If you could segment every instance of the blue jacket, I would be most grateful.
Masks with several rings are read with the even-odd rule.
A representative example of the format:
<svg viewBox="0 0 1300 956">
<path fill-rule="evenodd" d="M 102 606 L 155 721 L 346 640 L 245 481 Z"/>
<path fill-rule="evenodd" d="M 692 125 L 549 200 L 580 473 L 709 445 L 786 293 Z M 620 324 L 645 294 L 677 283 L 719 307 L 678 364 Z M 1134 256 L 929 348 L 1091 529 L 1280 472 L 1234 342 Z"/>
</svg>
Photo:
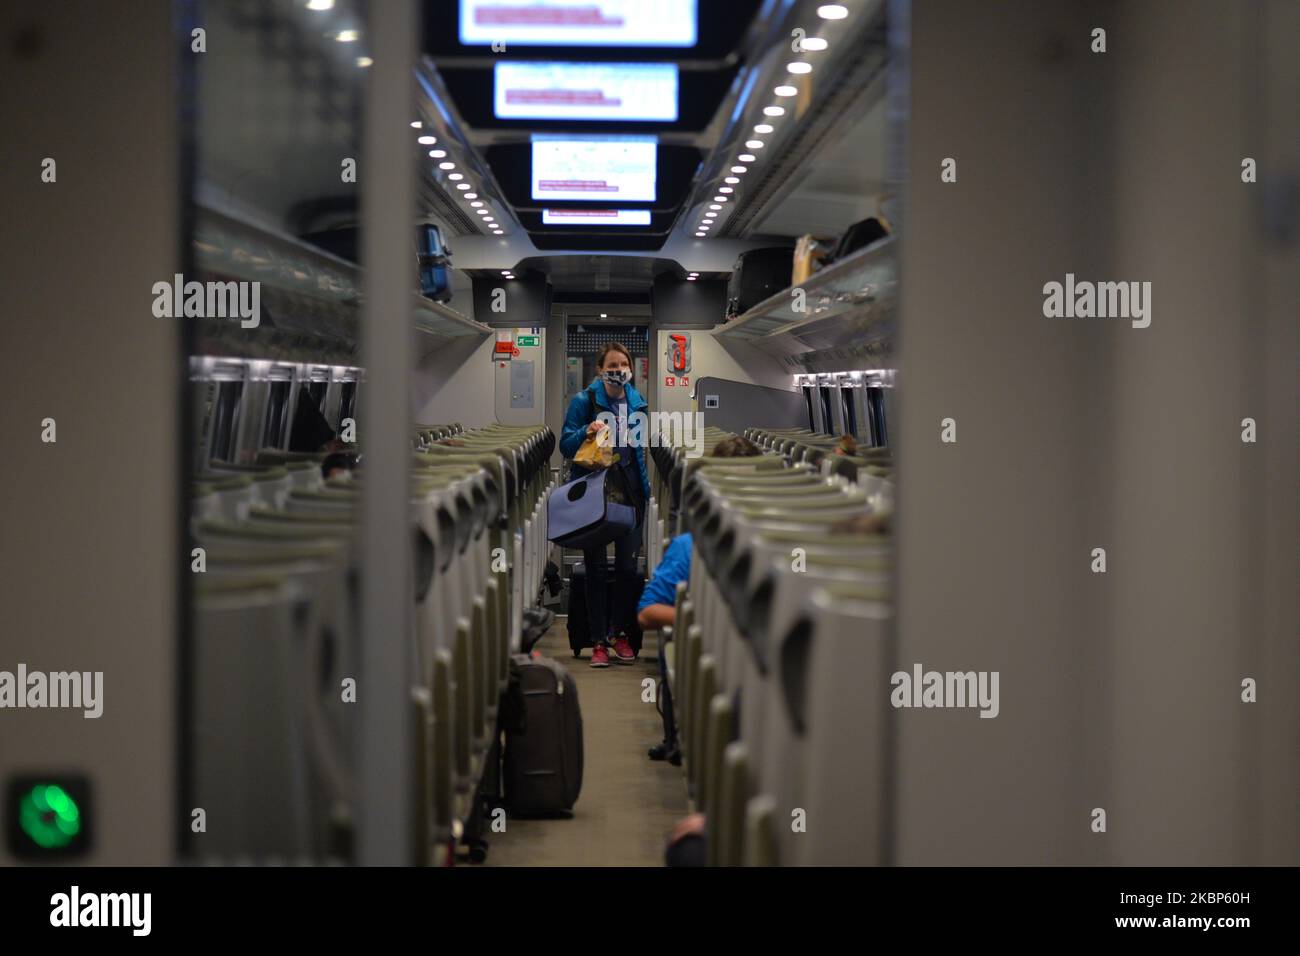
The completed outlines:
<svg viewBox="0 0 1300 956">
<path fill-rule="evenodd" d="M 692 534 L 684 533 L 672 539 L 650 581 L 645 585 L 637 610 L 638 614 L 651 604 L 675 605 L 677 583 L 689 579 L 693 544 Z"/>
<path fill-rule="evenodd" d="M 580 391 L 571 401 L 566 414 L 559 445 L 562 456 L 566 459 L 573 459 L 586 437 L 586 429 L 602 410 L 613 414 L 614 410 L 606 393 L 602 380 L 598 378 L 587 386 L 585 396 Z M 645 460 L 645 447 L 635 446 L 633 450 L 639 473 L 645 501 L 649 502 L 650 488 Z M 630 383 L 623 386 L 629 414 L 647 409 L 649 404 Z M 575 478 L 587 473 L 589 469 L 575 463 L 572 467 L 572 474 Z M 648 421 L 642 429 L 643 437 L 648 438 Z"/>
</svg>

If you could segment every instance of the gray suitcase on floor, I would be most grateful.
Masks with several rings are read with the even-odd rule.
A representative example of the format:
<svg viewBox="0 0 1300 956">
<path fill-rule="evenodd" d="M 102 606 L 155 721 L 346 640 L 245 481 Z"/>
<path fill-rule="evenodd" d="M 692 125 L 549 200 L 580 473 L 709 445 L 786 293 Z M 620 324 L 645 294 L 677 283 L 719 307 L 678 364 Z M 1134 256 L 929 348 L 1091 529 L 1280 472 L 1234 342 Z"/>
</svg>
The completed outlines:
<svg viewBox="0 0 1300 956">
<path fill-rule="evenodd" d="M 504 759 L 505 794 L 510 813 L 522 816 L 540 816 L 569 812 L 576 802 L 581 788 L 583 771 L 583 735 L 581 715 L 575 682 L 564 666 L 548 658 L 513 655 L 513 666 L 518 670 L 523 701 L 523 728 L 507 732 Z"/>
</svg>

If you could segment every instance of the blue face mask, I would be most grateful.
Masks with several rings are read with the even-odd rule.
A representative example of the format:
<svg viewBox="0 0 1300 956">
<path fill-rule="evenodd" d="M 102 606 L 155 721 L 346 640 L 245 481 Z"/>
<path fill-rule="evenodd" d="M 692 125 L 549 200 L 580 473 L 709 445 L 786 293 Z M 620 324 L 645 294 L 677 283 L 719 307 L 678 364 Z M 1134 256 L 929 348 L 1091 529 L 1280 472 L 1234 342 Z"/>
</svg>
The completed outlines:
<svg viewBox="0 0 1300 956">
<path fill-rule="evenodd" d="M 632 377 L 632 371 L 625 369 L 604 370 L 603 375 L 605 381 L 613 385 L 624 385 L 631 381 Z"/>
</svg>

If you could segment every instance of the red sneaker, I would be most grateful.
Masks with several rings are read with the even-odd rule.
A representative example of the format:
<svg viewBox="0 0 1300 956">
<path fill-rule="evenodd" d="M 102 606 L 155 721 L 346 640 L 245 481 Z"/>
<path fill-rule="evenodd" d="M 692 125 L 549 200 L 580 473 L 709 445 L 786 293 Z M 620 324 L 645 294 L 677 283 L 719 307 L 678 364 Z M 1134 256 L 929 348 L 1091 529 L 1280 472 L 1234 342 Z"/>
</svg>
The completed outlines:
<svg viewBox="0 0 1300 956">
<path fill-rule="evenodd" d="M 594 668 L 599 668 L 608 667 L 610 663 L 608 653 L 604 645 L 598 645 L 593 650 L 590 666 Z"/>
<path fill-rule="evenodd" d="M 626 637 L 620 636 L 613 642 L 614 660 L 621 664 L 633 664 L 635 661 L 635 655 Z"/>
</svg>

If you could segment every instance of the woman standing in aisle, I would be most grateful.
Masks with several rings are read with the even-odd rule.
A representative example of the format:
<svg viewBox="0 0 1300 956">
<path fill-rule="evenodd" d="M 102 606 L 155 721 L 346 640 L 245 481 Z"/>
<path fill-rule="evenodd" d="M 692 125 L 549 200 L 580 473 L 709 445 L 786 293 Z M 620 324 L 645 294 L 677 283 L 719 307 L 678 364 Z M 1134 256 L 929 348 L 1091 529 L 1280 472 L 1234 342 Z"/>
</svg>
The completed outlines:
<svg viewBox="0 0 1300 956">
<path fill-rule="evenodd" d="M 636 500 L 637 526 L 615 541 L 615 572 L 613 609 L 607 606 L 606 547 L 582 549 L 586 571 L 585 591 L 591 638 L 594 645 L 591 667 L 609 667 L 611 643 L 615 662 L 631 665 L 636 657 L 626 636 L 634 613 L 631 600 L 646 504 L 650 496 L 643 441 L 634 442 L 628 437 L 634 413 L 646 414 L 647 402 L 632 385 L 632 357 L 621 343 L 609 342 L 602 347 L 597 362 L 598 377 L 570 401 L 562 431 L 560 450 L 564 458 L 572 460 L 584 441 L 610 426 L 596 417 L 603 413 L 616 422 L 613 447 L 620 457 L 615 467 L 624 469 L 627 486 Z M 576 477 L 589 471 L 574 462 L 571 473 Z M 645 435 L 645 425 L 632 433 Z M 629 616 L 629 620 L 614 620 L 617 615 Z"/>
</svg>

